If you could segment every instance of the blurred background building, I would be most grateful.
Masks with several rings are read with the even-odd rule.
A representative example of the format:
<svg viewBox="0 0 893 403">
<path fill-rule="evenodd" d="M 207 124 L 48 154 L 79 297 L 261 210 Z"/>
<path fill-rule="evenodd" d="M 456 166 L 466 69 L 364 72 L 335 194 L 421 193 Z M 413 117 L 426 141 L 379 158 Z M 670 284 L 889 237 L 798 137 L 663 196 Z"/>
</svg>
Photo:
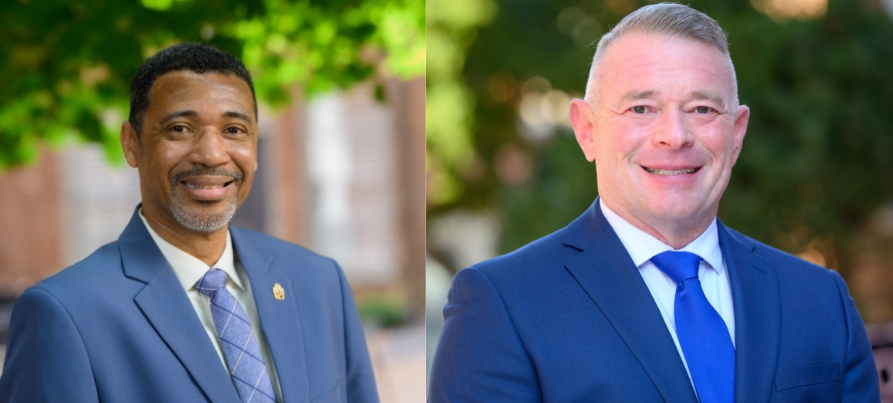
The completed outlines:
<svg viewBox="0 0 893 403">
<path fill-rule="evenodd" d="M 740 101 L 750 107 L 751 117 L 743 148 L 718 212 L 725 224 L 756 239 L 839 272 L 847 282 L 863 318 L 875 335 L 893 334 L 893 222 L 890 218 L 893 182 L 886 173 L 893 170 L 893 4 L 888 0 L 755 0 L 736 2 L 696 0 L 683 2 L 715 18 L 729 35 L 731 56 L 736 67 Z M 582 97 L 596 41 L 630 11 L 655 1 L 619 0 L 580 1 L 430 0 L 426 2 L 428 39 L 426 148 L 427 186 L 427 313 L 429 366 L 443 321 L 441 312 L 453 274 L 471 264 L 508 252 L 559 229 L 581 214 L 597 196 L 595 171 L 579 149 L 569 124 L 568 102 Z M 893 402 L 893 349 L 878 360 L 882 391 Z M 877 337 L 877 346 L 887 346 L 892 338 Z"/>
<path fill-rule="evenodd" d="M 359 84 L 349 91 L 326 94 L 276 113 L 261 113 L 259 144 L 259 170 L 252 191 L 233 219 L 233 224 L 261 231 L 307 247 L 338 260 L 359 294 L 393 291 L 419 303 L 424 291 L 409 285 L 422 282 L 421 261 L 410 252 L 413 241 L 423 236 L 423 162 L 421 156 L 424 138 L 423 117 L 424 79 L 388 82 L 389 103 L 375 100 L 371 84 Z M 98 146 L 85 145 L 44 152 L 37 166 L 16 168 L 0 175 L 0 185 L 5 189 L 0 206 L 0 293 L 15 296 L 31 285 L 88 256 L 97 248 L 118 238 L 140 200 L 138 171 L 123 164 L 109 164 Z M 413 218 L 413 199 L 418 201 Z"/>
<path fill-rule="evenodd" d="M 249 1 L 153 0 L 115 5 L 104 2 L 34 2 L 17 0 L 0 12 L 0 154 L 0 322 L 0 364 L 4 353 L 9 317 L 16 296 L 35 283 L 88 256 L 100 246 L 117 239 L 140 200 L 138 172 L 123 163 L 116 132 L 127 115 L 130 80 L 144 58 L 167 45 L 182 41 L 205 41 L 239 56 L 252 72 L 260 105 L 259 166 L 251 192 L 232 220 L 235 225 L 258 230 L 334 258 L 341 264 L 354 292 L 365 328 L 383 402 L 422 402 L 425 396 L 424 366 L 424 93 L 424 0 L 380 0 L 348 5 L 313 5 L 290 1 Z"/>
</svg>

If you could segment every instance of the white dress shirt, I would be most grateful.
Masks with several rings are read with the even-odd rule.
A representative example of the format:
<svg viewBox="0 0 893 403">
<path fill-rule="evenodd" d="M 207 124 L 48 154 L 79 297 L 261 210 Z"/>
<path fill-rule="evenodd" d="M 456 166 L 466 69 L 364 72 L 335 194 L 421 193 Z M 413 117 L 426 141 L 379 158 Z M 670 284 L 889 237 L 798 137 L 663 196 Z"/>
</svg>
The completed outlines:
<svg viewBox="0 0 893 403">
<path fill-rule="evenodd" d="M 639 271 L 658 307 L 688 374 L 691 380 L 691 375 L 676 332 L 674 317 L 674 310 L 676 283 L 667 275 L 653 264 L 650 259 L 657 254 L 674 249 L 634 226 L 609 209 L 604 203 L 598 203 L 606 219 L 620 239 Z M 708 301 L 720 315 L 727 326 L 734 347 L 735 345 L 735 327 L 730 284 L 728 274 L 719 244 L 715 217 L 707 230 L 690 243 L 679 250 L 694 253 L 703 259 L 700 263 L 698 274 L 704 293 Z"/>
<path fill-rule="evenodd" d="M 235 258 L 231 237 L 228 231 L 224 251 L 216 263 L 208 267 L 204 262 L 171 244 L 158 235 L 147 222 L 140 208 L 139 216 L 154 241 L 173 270 L 185 291 L 208 336 L 215 348 L 224 367 L 228 369 L 210 309 L 210 297 L 203 294 L 193 286 L 213 267 L 223 270 L 228 276 L 225 287 L 242 307 L 252 327 L 272 383 L 277 395 L 277 400 L 282 402 L 282 395 L 276 370 L 273 364 L 272 355 L 260 325 L 258 313 L 248 278 L 242 265 Z"/>
</svg>

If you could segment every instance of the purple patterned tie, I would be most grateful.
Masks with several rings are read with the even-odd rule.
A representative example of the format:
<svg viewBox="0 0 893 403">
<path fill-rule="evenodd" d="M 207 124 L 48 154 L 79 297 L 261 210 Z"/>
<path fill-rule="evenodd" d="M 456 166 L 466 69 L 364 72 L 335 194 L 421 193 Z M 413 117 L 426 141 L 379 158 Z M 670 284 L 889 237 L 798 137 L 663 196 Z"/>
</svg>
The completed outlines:
<svg viewBox="0 0 893 403">
<path fill-rule="evenodd" d="M 254 402 L 261 403 L 276 402 L 276 397 L 257 342 L 245 312 L 225 286 L 228 275 L 220 269 L 212 268 L 199 280 L 195 286 L 200 292 L 210 297 L 211 303 L 211 311 L 222 349 L 234 384 L 243 403 Z"/>
</svg>

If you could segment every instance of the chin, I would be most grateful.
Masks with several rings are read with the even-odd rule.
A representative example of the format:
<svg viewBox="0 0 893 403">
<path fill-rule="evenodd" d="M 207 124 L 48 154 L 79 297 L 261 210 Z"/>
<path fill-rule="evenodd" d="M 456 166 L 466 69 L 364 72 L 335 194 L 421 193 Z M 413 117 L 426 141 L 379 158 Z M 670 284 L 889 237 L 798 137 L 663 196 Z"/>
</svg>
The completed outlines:
<svg viewBox="0 0 893 403">
<path fill-rule="evenodd" d="M 213 206 L 212 211 L 196 206 L 187 206 L 178 198 L 173 198 L 171 204 L 171 211 L 173 216 L 180 224 L 189 229 L 198 232 L 205 233 L 209 233 L 217 231 L 225 227 L 229 223 L 235 212 L 238 204 L 236 198 L 232 198 L 231 202 L 218 202 L 221 203 L 226 203 L 226 206 Z"/>
<path fill-rule="evenodd" d="M 692 207 L 699 205 L 690 200 L 683 200 L 667 197 L 668 198 L 658 199 L 657 205 L 651 205 L 646 208 L 651 216 L 658 220 L 666 222 L 683 223 L 698 219 L 698 213 L 702 210 L 698 207 Z"/>
</svg>

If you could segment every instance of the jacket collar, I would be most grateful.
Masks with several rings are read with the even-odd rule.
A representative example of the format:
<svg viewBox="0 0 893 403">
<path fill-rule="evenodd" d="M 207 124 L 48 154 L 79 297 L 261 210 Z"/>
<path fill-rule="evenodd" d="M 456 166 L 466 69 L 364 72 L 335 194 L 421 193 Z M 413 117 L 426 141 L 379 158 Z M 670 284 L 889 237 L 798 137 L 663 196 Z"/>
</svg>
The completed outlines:
<svg viewBox="0 0 893 403">
<path fill-rule="evenodd" d="M 565 266 L 602 312 L 629 348 L 651 380 L 664 401 L 697 403 L 697 399 L 683 364 L 656 304 L 638 270 L 621 242 L 602 214 L 598 200 L 580 217 L 568 226 L 564 244 L 581 251 L 565 261 Z"/>
<path fill-rule="evenodd" d="M 139 205 L 118 241 L 126 276 L 147 285 L 134 295 L 134 301 L 161 337 L 188 370 L 211 402 L 239 402 L 238 394 L 223 365 L 207 365 L 221 361 L 211 343 L 203 343 L 207 335 L 179 281 L 138 215 Z M 284 401 L 310 402 L 310 391 L 306 359 L 296 295 L 291 291 L 295 290 L 285 272 L 289 267 L 276 265 L 271 255 L 267 252 L 270 248 L 259 236 L 241 228 L 230 227 L 233 247 L 248 276 L 254 297 L 262 329 L 272 354 Z M 272 289 L 277 282 L 286 291 L 285 301 L 275 300 Z"/>
<path fill-rule="evenodd" d="M 223 365 L 217 365 L 220 361 L 211 342 L 195 342 L 204 339 L 207 335 L 186 294 L 173 271 L 152 239 L 137 213 L 138 205 L 129 223 L 118 240 L 125 276 L 146 284 L 132 298 L 147 320 L 196 381 L 198 385 L 211 402 L 239 402 L 238 394 Z"/>
<path fill-rule="evenodd" d="M 779 289 L 775 267 L 760 256 L 759 248 L 764 247 L 734 231 L 727 228 L 720 221 L 719 226 L 720 246 L 723 252 L 729 272 L 735 317 L 736 337 L 736 402 L 768 401 L 774 384 L 781 335 L 781 317 Z"/>
<path fill-rule="evenodd" d="M 565 266 L 622 337 L 644 369 L 665 401 L 682 402 L 698 402 L 681 359 L 651 294 L 623 245 L 601 212 L 598 198 L 588 210 L 568 226 L 564 245 L 581 251 L 566 260 Z M 729 272 L 735 316 L 736 336 L 736 402 L 765 401 L 769 397 L 774 380 L 780 333 L 780 306 L 777 281 L 773 266 L 758 256 L 755 242 L 727 228 L 717 219 L 719 242 Z"/>
<path fill-rule="evenodd" d="M 249 278 L 262 329 L 268 343 L 280 383 L 284 401 L 309 402 L 311 398 L 311 389 L 301 322 L 298 307 L 299 294 L 286 272 L 293 271 L 295 262 L 278 265 L 269 252 L 271 248 L 268 241 L 252 231 L 231 226 L 230 230 L 236 253 Z M 281 288 L 284 292 L 284 299 L 280 300 L 275 297 L 274 290 Z"/>
</svg>

